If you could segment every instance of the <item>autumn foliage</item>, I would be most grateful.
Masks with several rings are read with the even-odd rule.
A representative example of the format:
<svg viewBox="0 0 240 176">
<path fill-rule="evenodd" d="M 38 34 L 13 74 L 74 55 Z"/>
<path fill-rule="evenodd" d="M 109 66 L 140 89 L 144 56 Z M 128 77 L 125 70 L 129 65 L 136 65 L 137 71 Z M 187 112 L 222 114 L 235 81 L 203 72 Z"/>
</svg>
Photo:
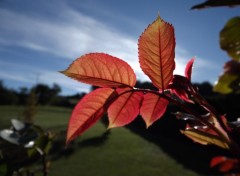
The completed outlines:
<svg viewBox="0 0 240 176">
<path fill-rule="evenodd" d="M 147 127 L 151 126 L 154 122 L 160 119 L 164 114 L 169 103 L 173 103 L 183 109 L 184 112 L 176 112 L 175 114 L 178 119 L 186 121 L 186 128 L 180 131 L 194 141 L 204 145 L 211 144 L 231 151 L 238 157 L 240 157 L 240 151 L 239 147 L 234 141 L 232 134 L 233 128 L 223 115 L 219 114 L 199 93 L 197 88 L 191 84 L 191 77 L 194 58 L 187 63 L 184 76 L 178 75 L 172 75 L 175 68 L 175 40 L 174 29 L 172 25 L 166 22 L 158 16 L 154 22 L 147 27 L 138 40 L 138 47 L 139 61 L 141 69 L 150 79 L 158 91 L 147 89 L 141 89 L 134 87 L 136 83 L 136 76 L 133 70 L 129 64 L 122 60 L 113 56 L 102 53 L 92 53 L 81 56 L 77 59 L 62 73 L 78 81 L 100 87 L 81 98 L 73 111 L 68 125 L 67 138 L 66 143 L 68 143 L 76 138 L 93 125 L 107 112 L 109 120 L 109 128 L 124 126 L 130 123 L 140 114 L 143 119 Z M 223 166 L 222 171 L 228 171 L 234 168 L 238 160 L 231 160 L 232 164 L 228 165 L 224 164 L 227 160 L 226 158 L 216 158 L 211 164 L 212 167 L 219 165 Z M 202 114 L 191 109 L 190 104 L 199 105 L 206 113 Z"/>
<path fill-rule="evenodd" d="M 165 97 L 160 96 L 168 86 L 173 77 L 173 73 L 175 66 L 174 58 L 175 56 L 175 43 L 174 30 L 173 26 L 164 21 L 158 16 L 156 20 L 143 32 L 139 39 L 139 59 L 140 65 L 144 73 L 150 78 L 152 82 L 159 90 L 159 92 L 148 90 L 147 91 L 134 88 L 136 81 L 136 76 L 129 64 L 122 60 L 104 53 L 92 53 L 82 56 L 73 62 L 63 73 L 68 76 L 81 82 L 90 84 L 95 86 L 99 86 L 100 88 L 90 93 L 80 100 L 80 101 L 75 108 L 70 119 L 67 136 L 67 143 L 69 142 L 82 133 L 95 123 L 100 118 L 103 116 L 104 112 L 108 112 L 109 122 L 109 128 L 123 126 L 131 122 L 140 114 L 146 123 L 147 128 L 164 114 L 169 101 Z"/>
</svg>

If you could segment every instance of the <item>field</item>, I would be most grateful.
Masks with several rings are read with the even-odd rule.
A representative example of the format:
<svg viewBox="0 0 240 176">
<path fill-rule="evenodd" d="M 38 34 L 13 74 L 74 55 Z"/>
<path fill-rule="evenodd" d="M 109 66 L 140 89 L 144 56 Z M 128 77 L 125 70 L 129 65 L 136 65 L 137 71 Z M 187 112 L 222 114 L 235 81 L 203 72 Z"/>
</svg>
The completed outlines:
<svg viewBox="0 0 240 176">
<path fill-rule="evenodd" d="M 96 125 L 77 139 L 73 145 L 74 149 L 71 153 L 63 155 L 54 156 L 51 162 L 49 173 L 49 176 L 108 176 L 147 176 L 145 175 L 154 176 L 169 176 L 173 175 L 184 176 L 193 176 L 197 174 L 185 168 L 163 152 L 158 146 L 144 139 L 125 128 L 117 128 L 113 129 L 109 132 L 106 132 L 106 128 L 102 123 L 98 122 Z M 63 144 L 65 136 L 65 132 L 70 114 L 72 110 L 68 109 L 55 107 L 40 107 L 35 118 L 35 123 L 42 126 L 44 129 L 52 131 L 60 135 L 57 138 L 60 142 L 58 147 L 64 148 Z M 22 112 L 22 107 L 4 106 L 0 106 L 0 125 L 1 129 L 10 126 L 10 118 L 17 118 Z"/>
</svg>

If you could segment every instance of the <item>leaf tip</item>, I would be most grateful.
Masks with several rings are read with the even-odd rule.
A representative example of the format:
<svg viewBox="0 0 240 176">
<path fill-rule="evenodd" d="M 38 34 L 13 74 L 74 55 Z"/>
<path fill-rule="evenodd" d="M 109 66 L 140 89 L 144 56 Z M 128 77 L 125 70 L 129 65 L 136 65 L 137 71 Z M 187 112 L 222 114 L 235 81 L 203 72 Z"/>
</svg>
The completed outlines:
<svg viewBox="0 0 240 176">
<path fill-rule="evenodd" d="M 157 19 L 161 19 L 160 14 L 160 12 L 158 10 Z"/>
<path fill-rule="evenodd" d="M 74 138 L 71 136 L 70 137 L 68 133 L 65 141 L 65 144 L 66 148 L 69 144 Z"/>
<path fill-rule="evenodd" d="M 153 124 L 150 122 L 145 122 L 146 126 L 146 130 L 147 129 Z"/>
<path fill-rule="evenodd" d="M 109 124 L 107 128 L 107 130 L 109 130 L 118 126 L 116 125 L 112 123 L 113 124 Z"/>
<path fill-rule="evenodd" d="M 57 71 L 62 74 L 67 75 L 67 74 L 66 70 L 62 70 L 64 71 Z"/>
<path fill-rule="evenodd" d="M 195 56 L 189 60 L 185 68 L 185 77 L 189 79 L 190 81 L 191 79 L 192 73 L 193 65 L 195 61 L 196 57 Z"/>
</svg>

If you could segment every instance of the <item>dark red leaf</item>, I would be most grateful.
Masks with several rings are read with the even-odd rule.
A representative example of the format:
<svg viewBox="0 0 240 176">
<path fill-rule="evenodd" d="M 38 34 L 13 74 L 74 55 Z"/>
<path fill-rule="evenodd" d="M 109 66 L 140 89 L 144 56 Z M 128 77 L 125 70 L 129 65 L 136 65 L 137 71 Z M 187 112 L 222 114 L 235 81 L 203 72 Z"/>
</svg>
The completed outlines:
<svg viewBox="0 0 240 176">
<path fill-rule="evenodd" d="M 234 159 L 221 156 L 216 156 L 218 157 L 215 157 L 211 160 L 210 167 L 214 167 L 218 166 L 220 172 L 228 172 L 238 167 L 239 163 L 237 159 Z"/>
<path fill-rule="evenodd" d="M 192 69 L 195 58 L 192 58 L 187 64 L 185 70 L 185 77 L 189 79 L 191 82 Z"/>
</svg>

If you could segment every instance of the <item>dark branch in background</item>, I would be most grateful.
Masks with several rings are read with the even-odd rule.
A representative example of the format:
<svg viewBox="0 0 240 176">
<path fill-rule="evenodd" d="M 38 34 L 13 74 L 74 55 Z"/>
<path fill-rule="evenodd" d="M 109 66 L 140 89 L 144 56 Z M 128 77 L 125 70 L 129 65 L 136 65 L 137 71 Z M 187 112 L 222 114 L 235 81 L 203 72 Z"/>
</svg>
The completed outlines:
<svg viewBox="0 0 240 176">
<path fill-rule="evenodd" d="M 196 9 L 200 9 L 212 7 L 220 7 L 225 6 L 232 7 L 239 6 L 240 4 L 240 0 L 208 0 L 203 3 L 199 4 L 198 4 L 192 7 L 191 6 L 191 10 Z"/>
</svg>

